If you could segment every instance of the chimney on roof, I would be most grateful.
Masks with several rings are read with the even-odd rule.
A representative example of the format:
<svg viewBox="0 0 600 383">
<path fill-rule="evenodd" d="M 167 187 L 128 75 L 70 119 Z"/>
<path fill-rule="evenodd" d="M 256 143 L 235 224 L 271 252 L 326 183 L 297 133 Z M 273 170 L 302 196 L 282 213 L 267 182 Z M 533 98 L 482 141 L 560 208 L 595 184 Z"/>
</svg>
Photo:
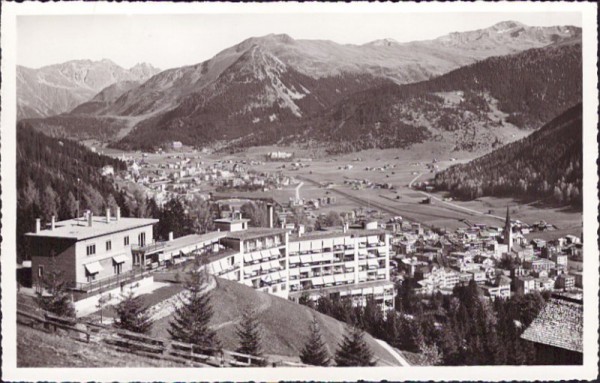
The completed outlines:
<svg viewBox="0 0 600 383">
<path fill-rule="evenodd" d="M 36 218 L 35 231 L 36 234 L 40 232 L 41 228 L 41 220 L 40 218 Z"/>
<path fill-rule="evenodd" d="M 172 231 L 168 233 L 168 239 L 169 243 L 171 241 L 173 241 L 173 233 Z"/>
<path fill-rule="evenodd" d="M 52 215 L 51 220 L 51 230 L 54 230 L 55 228 L 55 217 L 56 216 Z"/>
<path fill-rule="evenodd" d="M 274 226 L 273 217 L 273 209 L 274 211 L 273 204 L 268 203 L 270 204 L 267 204 L 268 213 L 269 221 L 269 228 L 271 228 L 271 230 Z"/>
<path fill-rule="evenodd" d="M 87 225 L 88 227 L 92 227 L 92 220 L 93 216 L 92 212 L 88 210 L 87 215 Z"/>
<path fill-rule="evenodd" d="M 107 208 L 106 211 L 106 219 L 107 223 L 110 223 L 111 217 L 111 215 L 110 208 Z"/>
<path fill-rule="evenodd" d="M 120 207 L 117 207 L 116 210 L 116 220 L 119 221 L 121 217 L 121 214 Z"/>
</svg>

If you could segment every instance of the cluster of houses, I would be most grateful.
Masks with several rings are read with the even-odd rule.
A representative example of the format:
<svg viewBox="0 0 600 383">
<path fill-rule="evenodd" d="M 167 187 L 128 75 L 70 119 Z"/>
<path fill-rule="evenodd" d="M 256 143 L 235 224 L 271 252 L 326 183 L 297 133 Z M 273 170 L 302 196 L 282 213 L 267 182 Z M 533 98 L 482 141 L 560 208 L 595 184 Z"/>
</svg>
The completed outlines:
<svg viewBox="0 0 600 383">
<path fill-rule="evenodd" d="M 507 211 L 507 219 L 504 228 L 477 225 L 447 233 L 435 232 L 416 223 L 396 222 L 388 224 L 394 233 L 392 240 L 392 249 L 395 255 L 393 259 L 396 266 L 396 278 L 413 284 L 417 292 L 430 294 L 435 292 L 450 293 L 457 284 L 465 284 L 473 280 L 481 286 L 485 294 L 493 299 L 497 297 L 507 297 L 515 293 L 526 294 L 535 291 L 562 292 L 576 297 L 581 295 L 582 283 L 582 243 L 578 237 L 571 235 L 549 242 L 539 239 L 528 240 L 522 231 L 529 233 L 530 227 L 518 221 L 511 220 Z"/>
<path fill-rule="evenodd" d="M 368 189 L 394 189 L 393 185 L 390 183 L 379 183 L 373 182 L 367 179 L 345 179 L 344 184 L 350 186 L 353 190 Z"/>
<path fill-rule="evenodd" d="M 252 170 L 263 163 L 259 161 L 234 160 L 220 160 L 210 164 L 200 160 L 198 156 L 173 155 L 168 157 L 170 161 L 163 161 L 159 164 L 151 163 L 144 158 L 139 160 L 132 159 L 128 160 L 128 171 L 123 175 L 118 175 L 126 182 L 133 182 L 144 189 L 148 197 L 154 198 L 159 206 L 174 197 L 182 197 L 189 200 L 198 198 L 205 199 L 209 198 L 209 192 L 215 190 L 221 191 L 228 190 L 269 190 L 289 186 L 290 178 L 281 174 L 269 174 Z"/>
</svg>

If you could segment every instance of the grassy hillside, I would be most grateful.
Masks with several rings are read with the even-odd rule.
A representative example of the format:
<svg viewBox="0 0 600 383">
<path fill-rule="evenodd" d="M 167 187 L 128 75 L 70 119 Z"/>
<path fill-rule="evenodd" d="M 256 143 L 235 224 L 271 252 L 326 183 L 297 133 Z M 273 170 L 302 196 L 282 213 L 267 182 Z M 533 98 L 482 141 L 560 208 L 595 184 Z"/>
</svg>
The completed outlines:
<svg viewBox="0 0 600 383">
<path fill-rule="evenodd" d="M 332 356 L 342 339 L 344 332 L 343 324 L 333 318 L 321 314 L 304 306 L 264 293 L 259 292 L 235 282 L 217 279 L 217 286 L 212 292 L 212 301 L 214 313 L 212 322 L 225 349 L 235 349 L 238 345 L 238 339 L 235 333 L 236 327 L 245 307 L 250 306 L 259 312 L 258 317 L 263 327 L 263 346 L 266 354 L 288 357 L 292 360 L 300 361 L 298 355 L 303 347 L 308 331 L 308 326 L 314 314 L 318 319 L 324 340 Z M 397 361 L 370 336 L 365 333 L 365 337 L 375 356 L 379 360 L 378 365 L 398 365 Z M 167 329 L 169 326 L 170 316 L 155 322 L 153 336 L 168 337 Z"/>
<path fill-rule="evenodd" d="M 459 197 L 470 199 L 486 196 L 509 196 L 530 199 L 546 199 L 559 204 L 570 204 L 581 207 L 582 196 L 582 105 L 578 104 L 524 139 L 505 146 L 489 154 L 465 164 L 453 166 L 435 176 L 435 184 L 440 189 L 449 191 Z"/>
<path fill-rule="evenodd" d="M 113 348 L 100 344 L 91 343 L 89 344 L 80 342 L 71 338 L 51 334 L 24 326 L 17 326 L 17 367 L 24 367 L 111 367 L 185 367 L 185 365 L 167 361 L 162 361 L 117 351 Z"/>
</svg>

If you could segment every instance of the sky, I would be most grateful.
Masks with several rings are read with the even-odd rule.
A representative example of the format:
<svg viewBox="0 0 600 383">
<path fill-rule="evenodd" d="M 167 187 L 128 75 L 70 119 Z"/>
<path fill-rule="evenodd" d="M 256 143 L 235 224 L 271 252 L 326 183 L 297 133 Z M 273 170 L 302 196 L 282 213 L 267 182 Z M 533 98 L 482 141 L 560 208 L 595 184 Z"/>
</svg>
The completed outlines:
<svg viewBox="0 0 600 383">
<path fill-rule="evenodd" d="M 402 42 L 433 39 L 449 33 L 485 28 L 501 21 L 512 20 L 533 26 L 566 25 L 581 26 L 581 14 L 576 12 L 528 13 L 510 13 L 489 12 L 485 13 L 449 13 L 341 14 L 329 13 L 307 14 L 215 14 L 173 15 L 72 15 L 17 16 L 17 64 L 33 68 L 77 59 L 88 59 L 92 60 L 109 59 L 126 68 L 141 62 L 149 63 L 158 68 L 165 69 L 199 63 L 212 57 L 219 52 L 248 38 L 273 33 L 285 33 L 296 39 L 322 39 L 344 44 L 361 44 L 378 39 L 389 38 Z"/>
</svg>

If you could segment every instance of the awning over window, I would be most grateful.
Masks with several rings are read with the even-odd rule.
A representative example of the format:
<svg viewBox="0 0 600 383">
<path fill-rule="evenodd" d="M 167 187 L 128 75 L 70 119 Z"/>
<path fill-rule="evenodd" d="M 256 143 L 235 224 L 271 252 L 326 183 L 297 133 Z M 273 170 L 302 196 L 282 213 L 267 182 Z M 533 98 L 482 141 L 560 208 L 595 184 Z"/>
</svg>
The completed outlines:
<svg viewBox="0 0 600 383">
<path fill-rule="evenodd" d="M 333 238 L 333 244 L 336 245 L 344 245 L 344 238 L 342 237 L 335 237 L 337 238 Z"/>
<path fill-rule="evenodd" d="M 288 246 L 289 246 L 289 251 L 292 252 L 298 252 L 300 249 L 300 243 L 298 242 L 290 242 Z"/>
<path fill-rule="evenodd" d="M 252 260 L 252 254 L 250 253 L 246 254 L 244 254 L 244 261 L 247 262 L 251 262 Z"/>
<path fill-rule="evenodd" d="M 298 276 L 300 274 L 300 270 L 298 268 L 294 268 L 289 270 L 289 275 L 292 276 Z"/>
<path fill-rule="evenodd" d="M 273 269 L 279 269 L 281 267 L 279 261 L 270 261 L 269 264 L 270 264 L 270 268 Z"/>
<path fill-rule="evenodd" d="M 333 284 L 334 282 L 334 277 L 332 276 L 326 276 L 322 279 L 324 279 L 324 283 L 327 284 Z"/>
<path fill-rule="evenodd" d="M 315 240 L 311 241 L 311 246 L 312 250 L 318 250 L 322 249 L 322 241 L 320 240 Z"/>
<path fill-rule="evenodd" d="M 257 261 L 261 259 L 261 255 L 260 252 L 253 252 L 252 254 L 251 252 L 252 260 L 253 260 Z"/>
<path fill-rule="evenodd" d="M 321 286 L 325 283 L 324 282 L 322 277 L 312 278 L 312 284 L 315 286 Z"/>
<path fill-rule="evenodd" d="M 103 270 L 103 268 L 99 262 L 92 262 L 90 263 L 85 265 L 85 267 L 88 273 L 90 274 L 94 274 L 98 273 Z"/>
<path fill-rule="evenodd" d="M 260 251 L 260 255 L 261 259 L 268 259 L 270 256 L 270 252 L 266 250 L 262 251 Z"/>
<path fill-rule="evenodd" d="M 333 239 L 331 238 L 325 238 L 327 239 L 323 239 L 323 248 L 329 248 L 333 247 Z"/>
<path fill-rule="evenodd" d="M 371 244 L 377 244 L 379 241 L 377 236 L 369 236 L 368 239 L 368 243 Z"/>
<path fill-rule="evenodd" d="M 222 270 L 220 262 L 212 262 L 211 265 L 213 273 L 220 273 Z"/>
<path fill-rule="evenodd" d="M 367 262 L 369 268 L 378 268 L 379 266 L 379 264 L 377 260 L 373 259 L 368 259 Z"/>
<path fill-rule="evenodd" d="M 312 261 L 315 262 L 319 262 L 323 261 L 323 254 L 319 253 L 315 254 L 312 254 Z"/>
<path fill-rule="evenodd" d="M 308 241 L 302 241 L 304 242 L 300 242 L 300 251 L 309 251 L 310 249 L 310 242 Z"/>
<path fill-rule="evenodd" d="M 298 256 L 290 256 L 289 259 L 289 263 L 292 264 L 299 264 L 300 262 L 300 257 Z"/>
<path fill-rule="evenodd" d="M 374 286 L 373 289 L 373 293 L 376 294 L 380 294 L 384 293 L 384 287 L 382 286 Z"/>
<path fill-rule="evenodd" d="M 280 256 L 280 252 L 279 249 L 273 248 L 274 249 L 270 249 L 270 256 L 275 256 L 279 257 Z"/>
<path fill-rule="evenodd" d="M 313 260 L 312 259 L 311 255 L 301 255 L 300 258 L 301 263 L 309 263 Z"/>
<path fill-rule="evenodd" d="M 121 255 L 120 255 L 112 257 L 114 263 L 117 264 L 125 263 L 127 259 L 127 256 L 123 254 Z"/>
<path fill-rule="evenodd" d="M 338 274 L 340 275 L 334 275 L 334 280 L 336 283 L 341 282 L 345 282 L 346 280 L 344 275 L 342 274 Z"/>
</svg>

